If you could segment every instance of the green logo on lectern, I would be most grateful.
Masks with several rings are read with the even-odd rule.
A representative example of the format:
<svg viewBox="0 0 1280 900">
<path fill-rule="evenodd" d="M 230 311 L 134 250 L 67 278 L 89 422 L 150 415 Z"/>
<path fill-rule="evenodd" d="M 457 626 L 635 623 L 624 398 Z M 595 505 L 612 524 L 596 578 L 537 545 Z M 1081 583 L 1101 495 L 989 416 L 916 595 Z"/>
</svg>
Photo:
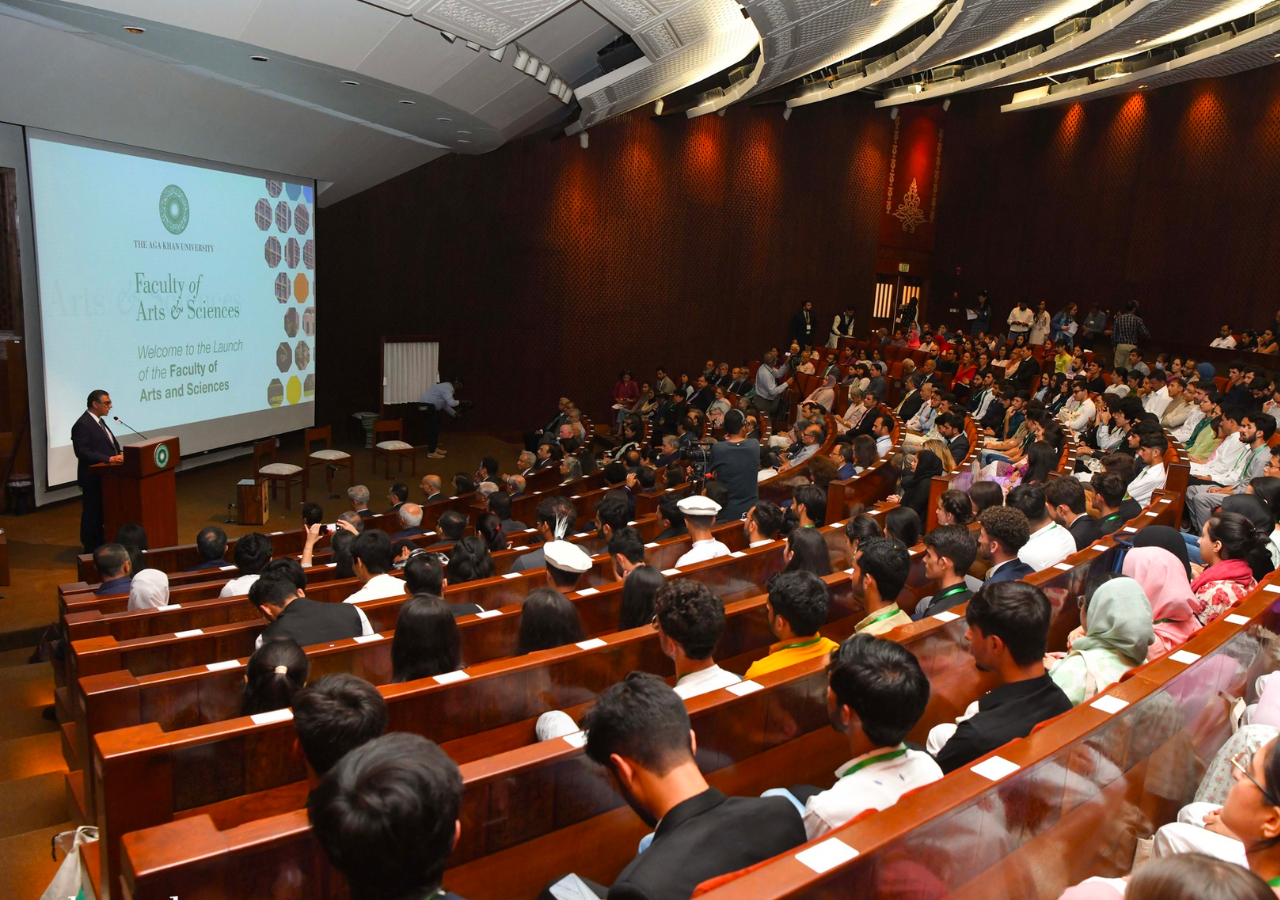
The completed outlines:
<svg viewBox="0 0 1280 900">
<path fill-rule="evenodd" d="M 159 212 L 162 223 L 169 232 L 175 235 L 182 233 L 186 228 L 189 222 L 189 205 L 186 195 L 180 187 L 171 184 L 165 187 L 161 194 L 159 204 Z"/>
<path fill-rule="evenodd" d="M 156 467 L 162 469 L 168 465 L 170 458 L 169 450 L 166 443 L 160 443 L 155 449 L 153 457 Z"/>
</svg>

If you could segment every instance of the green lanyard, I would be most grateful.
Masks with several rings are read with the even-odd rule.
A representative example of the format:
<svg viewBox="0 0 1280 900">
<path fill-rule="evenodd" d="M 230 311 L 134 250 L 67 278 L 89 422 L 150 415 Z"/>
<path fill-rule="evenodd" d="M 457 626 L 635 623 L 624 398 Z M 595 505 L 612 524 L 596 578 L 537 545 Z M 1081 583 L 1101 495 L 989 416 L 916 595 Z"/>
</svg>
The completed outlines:
<svg viewBox="0 0 1280 900">
<path fill-rule="evenodd" d="M 867 622 L 865 627 L 868 627 L 893 616 L 897 614 L 899 610 L 893 609 L 889 609 Z"/>
<path fill-rule="evenodd" d="M 1267 881 L 1267 884 L 1272 887 L 1280 887 L 1280 875 L 1275 878 L 1271 879 Z"/>
<path fill-rule="evenodd" d="M 1237 474 L 1237 479 L 1242 478 L 1247 473 L 1248 469 L 1251 464 L 1253 459 L 1262 448 L 1261 447 L 1251 450 Z"/>
<path fill-rule="evenodd" d="M 907 751 L 904 746 L 900 746 L 898 749 L 861 760 L 850 767 L 842 773 L 841 777 L 847 777 L 873 764 L 890 760 L 902 757 L 906 755 Z"/>
<path fill-rule="evenodd" d="M 809 640 L 788 645 L 779 649 L 781 650 L 794 649 L 812 645 L 818 643 L 822 638 L 820 634 L 819 634 Z"/>
<path fill-rule="evenodd" d="M 967 585 L 959 584 L 948 589 L 935 597 L 930 602 L 930 606 L 951 596 L 968 591 Z"/>
</svg>

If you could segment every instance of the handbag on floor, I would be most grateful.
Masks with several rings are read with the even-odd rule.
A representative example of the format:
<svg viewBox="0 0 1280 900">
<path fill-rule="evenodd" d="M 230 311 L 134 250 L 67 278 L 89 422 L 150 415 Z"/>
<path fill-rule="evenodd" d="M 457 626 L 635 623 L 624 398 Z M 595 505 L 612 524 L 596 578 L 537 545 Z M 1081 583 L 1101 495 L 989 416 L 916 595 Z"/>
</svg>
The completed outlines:
<svg viewBox="0 0 1280 900">
<path fill-rule="evenodd" d="M 67 854 L 50 884 L 41 896 L 40 900 L 74 900 L 83 896 L 79 855 L 79 849 L 82 843 L 98 841 L 98 828 L 93 826 L 82 826 L 73 830 L 60 833 L 54 836 L 51 841 L 54 860 L 60 847 Z"/>
</svg>

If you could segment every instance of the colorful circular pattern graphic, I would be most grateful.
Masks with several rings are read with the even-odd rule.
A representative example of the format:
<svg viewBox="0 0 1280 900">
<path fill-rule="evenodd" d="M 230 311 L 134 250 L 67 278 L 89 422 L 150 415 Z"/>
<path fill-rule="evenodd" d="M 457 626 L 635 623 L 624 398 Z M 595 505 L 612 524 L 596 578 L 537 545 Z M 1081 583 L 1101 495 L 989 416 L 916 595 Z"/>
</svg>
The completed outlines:
<svg viewBox="0 0 1280 900">
<path fill-rule="evenodd" d="M 255 222 L 259 230 L 265 231 L 268 230 L 272 222 L 273 215 L 271 203 L 265 198 L 260 198 L 255 207 Z"/>
<path fill-rule="evenodd" d="M 169 232 L 175 235 L 181 234 L 186 228 L 189 222 L 190 207 L 186 196 L 180 187 L 170 184 L 164 188 L 160 196 L 159 205 L 159 214 L 163 225 Z"/>
<path fill-rule="evenodd" d="M 304 378 L 303 391 L 304 398 L 310 398 L 314 396 L 315 378 L 314 374 L 309 374 Z"/>
<path fill-rule="evenodd" d="M 271 407 L 278 407 L 282 404 L 284 397 L 284 386 L 280 380 L 273 378 L 268 385 L 268 392 L 267 396 L 268 402 Z"/>
<path fill-rule="evenodd" d="M 282 183 L 276 180 L 268 179 L 266 181 L 266 188 L 271 198 L 277 198 L 280 194 L 282 190 Z"/>
<path fill-rule="evenodd" d="M 292 201 L 297 201 L 303 191 L 301 185 L 290 183 L 286 183 L 284 189 L 287 197 Z"/>
<path fill-rule="evenodd" d="M 284 256 L 289 268 L 293 269 L 297 268 L 301 254 L 299 244 L 295 238 L 289 238 L 284 249 Z M 274 236 L 271 240 L 275 240 Z"/>
<path fill-rule="evenodd" d="M 293 361 L 292 347 L 286 342 L 281 342 L 278 346 L 277 350 L 276 363 L 280 372 L 285 373 L 291 368 Z"/>
<path fill-rule="evenodd" d="M 308 336 L 313 336 L 315 333 L 315 308 L 309 307 L 303 311 L 302 322 L 302 331 Z"/>
<path fill-rule="evenodd" d="M 300 272 L 294 277 L 293 288 L 293 292 L 296 298 L 299 303 L 305 303 L 310 293 L 310 287 L 306 276 Z"/>
<path fill-rule="evenodd" d="M 294 355 L 296 365 L 299 370 L 303 370 L 307 368 L 311 359 L 311 351 L 309 346 L 305 341 L 301 341 L 297 344 Z"/>
<path fill-rule="evenodd" d="M 279 303 L 286 303 L 290 298 L 290 282 L 287 274 L 282 272 L 277 275 L 275 282 L 275 297 Z"/>
<path fill-rule="evenodd" d="M 308 230 L 310 226 L 310 212 L 308 207 L 302 204 L 298 204 L 295 209 L 294 214 L 294 222 L 295 228 L 298 234 L 305 234 Z"/>
<path fill-rule="evenodd" d="M 309 269 L 313 269 L 315 265 L 315 247 L 313 239 L 307 239 L 303 247 L 303 261 L 305 266 Z"/>
<path fill-rule="evenodd" d="M 299 325 L 299 318 L 295 308 L 289 306 L 284 317 L 284 328 L 287 336 L 291 338 L 296 337 Z"/>
<path fill-rule="evenodd" d="M 288 379 L 286 391 L 289 404 L 296 404 L 301 400 L 302 388 L 300 379 L 296 376 L 292 376 Z"/>
<path fill-rule="evenodd" d="M 283 233 L 289 230 L 291 223 L 291 213 L 290 208 L 286 202 L 281 201 L 276 205 L 275 212 L 275 222 L 278 230 Z"/>
<path fill-rule="evenodd" d="M 281 258 L 281 246 L 279 240 L 274 236 L 270 236 L 267 241 L 264 248 L 264 254 L 266 262 L 270 267 L 275 268 L 279 265 Z"/>
</svg>

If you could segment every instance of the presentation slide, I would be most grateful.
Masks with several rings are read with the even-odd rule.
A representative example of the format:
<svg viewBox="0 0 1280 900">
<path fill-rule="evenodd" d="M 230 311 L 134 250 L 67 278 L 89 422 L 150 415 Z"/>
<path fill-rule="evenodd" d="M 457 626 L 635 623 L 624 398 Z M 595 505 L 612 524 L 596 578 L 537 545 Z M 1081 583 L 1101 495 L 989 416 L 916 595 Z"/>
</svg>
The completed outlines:
<svg viewBox="0 0 1280 900">
<path fill-rule="evenodd" d="M 314 425 L 316 321 L 314 182 L 268 179 L 196 163 L 28 131 L 28 147 L 40 301 L 49 486 L 75 481 L 76 466 L 69 435 L 91 389 L 107 390 L 125 426 L 109 421 L 121 443 L 168 434 L 179 435 L 183 456 Z"/>
</svg>

